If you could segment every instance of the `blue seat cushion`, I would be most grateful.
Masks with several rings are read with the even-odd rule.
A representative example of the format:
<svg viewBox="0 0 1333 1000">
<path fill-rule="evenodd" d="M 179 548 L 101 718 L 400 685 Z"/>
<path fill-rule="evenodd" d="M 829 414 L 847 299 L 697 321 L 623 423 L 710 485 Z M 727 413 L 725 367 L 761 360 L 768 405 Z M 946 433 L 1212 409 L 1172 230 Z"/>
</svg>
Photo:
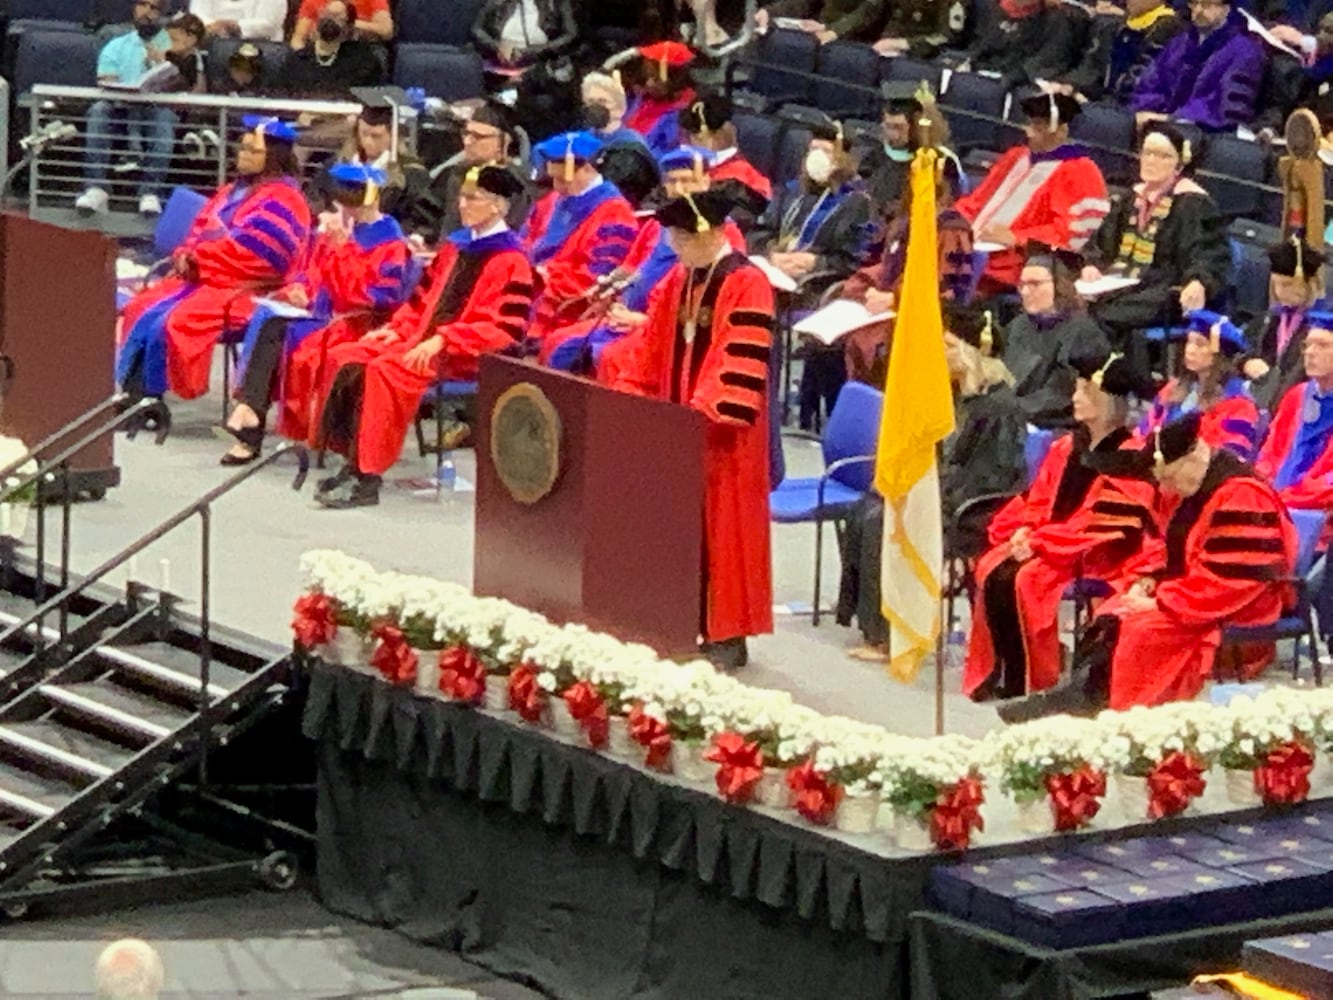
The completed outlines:
<svg viewBox="0 0 1333 1000">
<path fill-rule="evenodd" d="M 1303 636 L 1308 629 L 1308 623 L 1305 618 L 1293 615 L 1287 615 L 1268 625 L 1248 626 L 1230 625 L 1223 629 L 1222 640 L 1223 644 L 1230 644 L 1251 641 L 1268 641 L 1277 637 Z"/>
<path fill-rule="evenodd" d="M 770 495 L 771 517 L 777 523 L 796 523 L 809 521 L 838 519 L 846 517 L 852 507 L 864 494 L 835 480 L 828 480 L 825 487 L 823 507 L 818 504 L 819 478 L 798 478 L 785 480 Z"/>
</svg>

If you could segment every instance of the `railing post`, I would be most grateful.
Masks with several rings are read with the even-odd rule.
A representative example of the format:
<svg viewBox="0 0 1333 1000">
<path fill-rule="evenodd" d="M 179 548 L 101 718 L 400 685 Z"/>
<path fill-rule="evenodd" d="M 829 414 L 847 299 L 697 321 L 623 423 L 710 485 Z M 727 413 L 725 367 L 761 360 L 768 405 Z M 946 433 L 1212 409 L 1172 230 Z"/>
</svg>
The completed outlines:
<svg viewBox="0 0 1333 1000">
<path fill-rule="evenodd" d="M 211 725 L 211 710 L 209 692 L 211 661 L 211 602 L 210 598 L 211 570 L 211 504 L 205 504 L 199 511 L 201 528 L 200 575 L 200 674 L 201 680 L 199 710 L 200 716 L 199 744 L 200 748 L 199 773 L 199 786 L 207 787 L 208 748 Z"/>
<path fill-rule="evenodd" d="M 63 460 L 58 467 L 60 479 L 62 512 L 60 568 L 60 594 L 68 591 L 70 578 L 72 505 L 73 499 L 70 487 L 70 475 L 69 460 Z M 67 600 L 60 603 L 59 618 L 59 640 L 63 645 L 67 636 L 69 607 Z"/>
<path fill-rule="evenodd" d="M 35 491 L 34 504 L 37 517 L 35 569 L 34 576 L 34 604 L 40 608 L 46 602 L 46 541 L 45 500 L 43 485 L 48 477 L 42 476 L 35 481 Z M 44 637 L 43 629 L 45 615 L 37 616 L 34 643 L 37 648 L 42 648 Z"/>
<path fill-rule="evenodd" d="M 217 134 L 219 139 L 217 153 L 217 183 L 220 188 L 226 184 L 229 164 L 228 151 L 228 141 L 229 109 L 224 106 L 219 110 Z"/>
</svg>

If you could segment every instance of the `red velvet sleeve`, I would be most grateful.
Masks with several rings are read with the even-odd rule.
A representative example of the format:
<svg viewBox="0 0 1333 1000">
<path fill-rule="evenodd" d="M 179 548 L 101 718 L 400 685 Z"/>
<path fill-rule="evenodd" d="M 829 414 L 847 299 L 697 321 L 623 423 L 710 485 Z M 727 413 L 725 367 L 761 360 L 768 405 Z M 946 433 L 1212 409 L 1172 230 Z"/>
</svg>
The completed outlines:
<svg viewBox="0 0 1333 1000">
<path fill-rule="evenodd" d="M 390 310 L 401 303 L 405 292 L 410 252 L 405 240 L 391 240 L 366 250 L 350 239 L 334 248 L 328 265 L 321 272 L 332 299 L 334 311 L 340 313 Z"/>
<path fill-rule="evenodd" d="M 309 209 L 299 190 L 292 184 L 273 182 L 259 187 L 236 212 L 229 227 L 203 233 L 190 250 L 203 283 L 223 287 L 234 285 L 279 285 L 307 263 L 311 225 Z"/>
<path fill-rule="evenodd" d="M 435 332 L 443 338 L 446 355 L 456 354 L 471 356 L 507 349 L 522 341 L 534 294 L 533 274 L 525 255 L 516 251 L 495 254 L 488 260 L 458 320 L 439 327 Z"/>
<path fill-rule="evenodd" d="M 992 517 L 988 530 L 991 545 L 998 545 L 1006 541 L 1021 527 L 1033 528 L 1047 521 L 1072 448 L 1072 435 L 1066 435 L 1053 442 L 1032 484 L 1025 493 L 1013 498 Z"/>
<path fill-rule="evenodd" d="M 1303 382 L 1286 392 L 1279 403 L 1267 435 L 1262 445 L 1255 463 L 1256 472 L 1270 482 L 1274 480 L 1282 464 L 1294 443 L 1300 426 L 1300 418 L 1307 384 Z"/>
<path fill-rule="evenodd" d="M 691 404 L 714 422 L 743 426 L 756 424 L 766 410 L 767 383 L 774 324 L 774 302 L 771 284 L 757 268 L 747 265 L 729 274 L 719 290 L 715 306 L 711 345 L 699 371 Z"/>
</svg>

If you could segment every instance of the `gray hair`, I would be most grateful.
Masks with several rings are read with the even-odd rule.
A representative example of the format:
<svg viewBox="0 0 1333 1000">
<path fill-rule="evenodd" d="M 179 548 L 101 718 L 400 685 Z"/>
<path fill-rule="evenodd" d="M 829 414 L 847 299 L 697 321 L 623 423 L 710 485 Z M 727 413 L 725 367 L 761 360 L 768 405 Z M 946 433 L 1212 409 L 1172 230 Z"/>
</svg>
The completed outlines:
<svg viewBox="0 0 1333 1000">
<path fill-rule="evenodd" d="M 164 970 L 160 956 L 152 946 L 139 939 L 127 938 L 110 943 L 98 957 L 95 969 L 97 994 L 100 1000 L 156 1000 L 163 986 Z"/>
</svg>

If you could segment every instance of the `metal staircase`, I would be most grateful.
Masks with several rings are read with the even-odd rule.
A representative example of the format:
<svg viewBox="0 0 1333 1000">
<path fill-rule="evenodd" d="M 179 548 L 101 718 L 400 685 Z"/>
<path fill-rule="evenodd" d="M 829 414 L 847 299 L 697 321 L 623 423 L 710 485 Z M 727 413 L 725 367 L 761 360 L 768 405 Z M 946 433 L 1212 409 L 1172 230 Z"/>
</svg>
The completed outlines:
<svg viewBox="0 0 1333 1000">
<path fill-rule="evenodd" d="M 290 693 L 288 651 L 219 629 L 209 619 L 210 506 L 261 468 L 290 453 L 300 461 L 295 488 L 303 482 L 308 463 L 304 449 L 288 446 L 245 468 L 81 578 L 75 579 L 69 567 L 70 491 L 59 491 L 60 470 L 68 468 L 69 448 L 43 462 L 36 473 L 15 479 L 12 468 L 0 470 L 0 501 L 37 482 L 61 500 L 63 526 L 59 566 L 47 566 L 44 529 L 39 531 L 36 559 L 20 556 L 14 539 L 0 537 L 0 909 L 12 916 L 25 912 L 29 903 L 145 883 L 197 884 L 204 876 L 260 876 L 273 887 L 286 888 L 295 880 L 295 859 L 270 847 L 303 836 L 305 832 L 244 806 L 209 784 L 209 758 L 285 703 Z M 158 539 L 197 518 L 201 527 L 201 614 L 188 617 L 174 596 L 136 582 L 121 592 L 105 586 L 105 578 Z M 159 802 L 183 791 L 215 811 L 241 817 L 265 830 L 262 850 L 239 850 L 208 832 L 182 826 Z M 100 857 L 112 832 L 129 825 L 175 844 L 178 856 L 166 861 L 130 856 L 110 866 Z M 116 415 L 111 425 L 134 424 L 148 407 L 136 405 Z M 46 520 L 38 491 L 39 526 Z"/>
</svg>

